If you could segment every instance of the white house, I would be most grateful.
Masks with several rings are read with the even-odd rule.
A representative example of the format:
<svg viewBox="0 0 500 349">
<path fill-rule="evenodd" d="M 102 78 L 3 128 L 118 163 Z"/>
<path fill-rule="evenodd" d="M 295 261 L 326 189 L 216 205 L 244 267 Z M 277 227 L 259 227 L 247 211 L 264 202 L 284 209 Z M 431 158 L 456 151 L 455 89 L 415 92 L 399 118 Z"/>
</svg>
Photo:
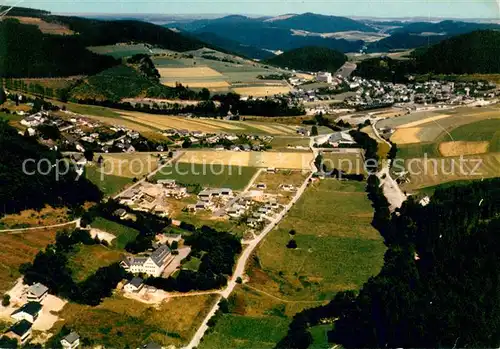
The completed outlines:
<svg viewBox="0 0 500 349">
<path fill-rule="evenodd" d="M 316 79 L 320 82 L 325 82 L 329 84 L 331 84 L 333 81 L 333 77 L 331 73 L 325 72 L 320 72 L 319 74 L 318 72 Z"/>
<path fill-rule="evenodd" d="M 27 298 L 29 302 L 41 302 L 47 296 L 48 292 L 48 288 L 42 284 L 40 283 L 36 283 L 33 285 L 29 287 L 27 294 Z"/>
<path fill-rule="evenodd" d="M 40 312 L 42 308 L 41 304 L 37 302 L 29 302 L 25 304 L 20 308 L 14 311 L 11 315 L 12 318 L 18 321 L 24 320 L 28 321 L 32 323 L 37 319 Z"/>
<path fill-rule="evenodd" d="M 163 271 L 167 265 L 171 263 L 174 258 L 168 246 L 163 245 L 156 249 L 150 256 L 138 257 L 127 257 L 121 261 L 120 265 L 127 271 L 134 273 L 142 273 L 156 277 L 160 276 Z"/>
<path fill-rule="evenodd" d="M 342 145 L 352 145 L 356 144 L 356 143 L 352 137 L 348 133 L 344 132 L 336 132 L 331 135 L 328 139 L 328 143 L 334 147 L 338 147 Z"/>
<path fill-rule="evenodd" d="M 144 286 L 143 281 L 143 279 L 139 277 L 134 277 L 124 286 L 124 290 L 127 292 L 139 292 L 142 288 Z"/>
<path fill-rule="evenodd" d="M 71 332 L 71 333 L 64 337 L 60 342 L 63 348 L 64 349 L 74 349 L 78 347 L 80 343 L 80 339 L 79 335 L 75 332 Z"/>
</svg>

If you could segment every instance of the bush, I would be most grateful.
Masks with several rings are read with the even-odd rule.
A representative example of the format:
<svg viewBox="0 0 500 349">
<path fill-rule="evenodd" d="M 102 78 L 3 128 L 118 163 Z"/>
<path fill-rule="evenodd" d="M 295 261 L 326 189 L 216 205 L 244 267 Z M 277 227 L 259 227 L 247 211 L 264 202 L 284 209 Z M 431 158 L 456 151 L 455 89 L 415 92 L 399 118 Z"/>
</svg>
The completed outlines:
<svg viewBox="0 0 500 349">
<path fill-rule="evenodd" d="M 10 297 L 11 299 L 10 295 L 6 294 L 5 294 L 2 299 L 2 306 L 6 307 L 10 305 Z"/>
</svg>

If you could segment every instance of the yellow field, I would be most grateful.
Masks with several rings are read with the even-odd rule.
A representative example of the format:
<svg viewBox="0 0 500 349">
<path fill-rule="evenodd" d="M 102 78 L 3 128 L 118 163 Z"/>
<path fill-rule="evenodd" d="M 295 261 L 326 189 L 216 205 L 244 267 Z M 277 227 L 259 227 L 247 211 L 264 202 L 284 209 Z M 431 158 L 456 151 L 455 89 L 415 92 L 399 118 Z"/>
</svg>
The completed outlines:
<svg viewBox="0 0 500 349">
<path fill-rule="evenodd" d="M 178 161 L 184 163 L 205 164 L 209 165 L 211 164 L 256 167 L 265 168 L 272 167 L 280 169 L 291 169 L 310 170 L 310 164 L 313 159 L 312 153 L 298 153 L 252 152 L 232 152 L 226 151 L 222 152 L 208 151 L 187 151 Z"/>
<path fill-rule="evenodd" d="M 174 81 L 162 83 L 164 84 L 163 85 L 170 87 L 175 87 L 177 83 L 181 83 L 183 86 L 191 88 L 198 88 L 219 89 L 224 89 L 229 87 L 230 85 L 228 82 L 224 81 L 217 81 L 197 82 L 183 81 L 182 78 L 180 80 L 173 82 Z"/>
<path fill-rule="evenodd" d="M 454 156 L 467 155 L 482 154 L 488 152 L 489 142 L 485 141 L 479 142 L 474 142 L 457 141 L 453 142 L 444 142 L 439 145 L 439 150 L 442 155 L 446 157 Z"/>
<path fill-rule="evenodd" d="M 177 79 L 199 77 L 223 77 L 223 75 L 217 71 L 209 67 L 191 67 L 187 68 L 157 68 L 162 78 L 173 78 Z"/>
<path fill-rule="evenodd" d="M 127 128 L 133 130 L 140 132 L 148 132 L 155 131 L 156 126 L 151 127 L 146 125 L 142 123 L 138 123 L 134 122 L 124 119 L 119 119 L 101 116 L 87 115 L 84 116 L 92 119 L 96 120 L 108 125 L 113 126 L 122 126 Z M 132 120 L 134 119 L 129 119 Z"/>
<path fill-rule="evenodd" d="M 290 88 L 287 86 L 256 86 L 252 87 L 238 87 L 232 88 L 233 92 L 237 93 L 244 96 L 262 97 L 267 96 L 271 96 L 277 94 L 286 94 L 290 92 Z"/>
<path fill-rule="evenodd" d="M 442 114 L 431 117 L 408 123 L 401 126 L 398 128 L 411 128 L 419 126 L 427 123 L 444 119 L 453 116 L 450 114 Z"/>
<path fill-rule="evenodd" d="M 417 136 L 422 129 L 423 128 L 417 127 L 412 127 L 408 128 L 401 128 L 397 129 L 393 135 L 391 137 L 391 141 L 395 142 L 397 144 L 404 144 L 419 143 L 421 139 Z"/>
<path fill-rule="evenodd" d="M 109 175 L 130 178 L 139 178 L 157 169 L 158 165 L 158 159 L 154 157 L 149 153 L 115 153 L 111 154 L 96 154 L 96 158 L 102 155 L 104 159 L 103 167 L 98 170 L 100 172 Z"/>
</svg>

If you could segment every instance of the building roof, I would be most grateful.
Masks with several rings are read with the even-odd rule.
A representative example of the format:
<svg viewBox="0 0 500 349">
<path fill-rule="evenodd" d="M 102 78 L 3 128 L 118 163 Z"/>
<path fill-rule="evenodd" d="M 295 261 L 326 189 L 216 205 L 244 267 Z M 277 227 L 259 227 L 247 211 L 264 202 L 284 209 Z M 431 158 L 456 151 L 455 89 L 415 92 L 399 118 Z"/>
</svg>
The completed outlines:
<svg viewBox="0 0 500 349">
<path fill-rule="evenodd" d="M 48 288 L 44 285 L 40 283 L 36 283 L 30 287 L 28 291 L 31 295 L 32 293 L 36 298 L 43 296 L 43 294 L 44 294 L 48 292 Z"/>
<path fill-rule="evenodd" d="M 77 341 L 80 337 L 77 333 L 73 331 L 62 339 L 71 344 L 72 344 Z"/>
<path fill-rule="evenodd" d="M 29 314 L 33 316 L 39 313 L 42 307 L 42 305 L 38 302 L 28 302 L 18 309 L 12 313 L 12 315 L 17 314 L 23 312 Z"/>
<path fill-rule="evenodd" d="M 329 141 L 332 142 L 338 142 L 342 141 L 347 142 L 354 142 L 354 140 L 348 133 L 342 132 L 335 132 L 337 133 L 333 133 L 329 138 Z"/>
<path fill-rule="evenodd" d="M 163 265 L 165 260 L 171 252 L 170 248 L 166 245 L 162 245 L 152 253 L 150 257 L 157 266 L 161 266 Z"/>
<path fill-rule="evenodd" d="M 143 283 L 143 279 L 139 277 L 134 277 L 127 283 L 137 288 L 139 288 Z"/>
<path fill-rule="evenodd" d="M 158 344 L 154 342 L 149 342 L 149 343 L 144 345 L 143 348 L 144 349 L 161 349 L 162 347 Z"/>
<path fill-rule="evenodd" d="M 9 330 L 20 337 L 24 336 L 27 332 L 31 330 L 32 325 L 29 321 L 25 320 L 21 320 L 12 326 Z"/>
</svg>

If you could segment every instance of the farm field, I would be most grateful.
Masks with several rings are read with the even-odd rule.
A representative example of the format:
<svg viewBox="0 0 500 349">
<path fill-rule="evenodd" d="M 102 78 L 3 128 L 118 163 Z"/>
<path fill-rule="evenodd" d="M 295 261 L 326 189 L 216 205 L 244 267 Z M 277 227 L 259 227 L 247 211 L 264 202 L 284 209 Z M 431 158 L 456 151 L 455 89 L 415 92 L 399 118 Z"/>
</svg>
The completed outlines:
<svg viewBox="0 0 500 349">
<path fill-rule="evenodd" d="M 280 69 L 264 66 L 258 63 L 206 49 L 201 50 L 185 52 L 193 57 L 172 55 L 160 57 L 154 57 L 154 62 L 161 75 L 161 82 L 166 85 L 173 86 L 177 82 L 192 88 L 200 88 L 205 87 L 214 92 L 226 92 L 231 91 L 245 95 L 260 96 L 277 93 L 289 93 L 289 88 L 285 82 L 277 81 L 270 81 L 258 79 L 257 76 L 261 75 L 263 76 L 272 74 L 283 73 Z M 224 62 L 219 60 L 203 58 L 207 55 L 215 56 L 229 61 Z M 277 86 L 269 86 L 272 84 Z"/>
<path fill-rule="evenodd" d="M 50 23 L 43 20 L 41 18 L 31 17 L 8 16 L 4 18 L 10 18 L 18 20 L 21 24 L 33 25 L 37 26 L 42 33 L 50 34 L 55 35 L 72 35 L 75 33 L 67 27 L 60 24 L 54 23 Z"/>
<path fill-rule="evenodd" d="M 152 172 L 158 168 L 158 158 L 149 153 L 139 152 L 134 153 L 111 153 L 107 154 L 95 153 L 96 157 L 102 156 L 104 160 L 102 167 L 96 170 L 98 172 L 115 176 L 130 178 L 140 178 Z"/>
<path fill-rule="evenodd" d="M 500 177 L 500 153 L 489 153 L 485 154 L 464 156 L 464 160 L 463 169 L 460 168 L 460 157 L 442 157 L 425 159 L 421 158 L 408 159 L 405 164 L 408 170 L 415 175 L 411 176 L 411 182 L 402 185 L 402 189 L 410 191 L 417 190 L 426 187 L 438 185 L 443 183 L 464 180 L 479 180 L 483 178 Z M 481 161 L 477 168 L 475 167 Z"/>
<path fill-rule="evenodd" d="M 150 48 L 144 44 L 132 44 L 128 45 L 121 44 L 115 45 L 93 46 L 86 48 L 95 53 L 100 54 L 107 55 L 111 56 L 115 58 L 122 58 L 135 55 L 136 54 L 155 54 L 172 52 L 167 50 L 154 48 Z"/>
<path fill-rule="evenodd" d="M 375 275 L 382 267 L 385 248 L 378 232 L 369 225 L 373 214 L 364 189 L 364 183 L 347 183 L 330 180 L 325 180 L 308 188 L 301 200 L 294 206 L 283 223 L 268 235 L 251 261 L 248 271 L 249 282 L 237 287 L 229 299 L 229 314 L 224 315 L 199 346 L 200 349 L 232 348 L 239 349 L 272 348 L 287 334 L 289 324 L 296 313 L 308 308 L 326 304 L 338 290 L 358 289 L 371 275 Z M 321 349 L 328 348 L 324 335 L 326 329 L 319 326 L 311 329 L 314 341 L 312 348 Z M 285 246 L 290 238 L 288 233 L 291 228 L 296 230 L 297 250 L 288 250 Z"/>
<path fill-rule="evenodd" d="M 206 151 L 186 151 L 178 161 L 182 163 L 205 164 L 219 164 L 230 165 L 234 167 L 241 166 L 245 166 L 261 168 L 265 168 L 272 167 L 280 169 L 309 170 L 311 161 L 313 160 L 313 154 L 302 152 L 288 152 L 284 153 L 272 152 L 256 152 Z"/>
<path fill-rule="evenodd" d="M 239 133 L 243 134 L 247 133 L 268 135 L 292 135 L 296 133 L 294 126 L 248 121 L 229 121 L 201 118 L 190 118 L 173 116 L 149 114 L 137 112 L 120 112 L 121 118 L 125 121 L 135 123 L 146 128 L 158 130 L 175 129 L 184 129 L 190 131 L 199 131 L 207 133 Z M 113 122 L 118 125 L 122 120 L 103 120 L 103 122 Z"/>
<path fill-rule="evenodd" d="M 0 233 L 0 244 L 3 246 L 0 253 L 0 292 L 4 292 L 10 289 L 13 285 L 16 279 L 21 276 L 19 272 L 19 267 L 24 263 L 32 262 L 38 252 L 55 241 L 56 229 L 50 229 L 48 230 L 40 230 L 19 234 Z"/>
<path fill-rule="evenodd" d="M 269 173 L 262 171 L 256 179 L 254 184 L 262 183 L 266 184 L 265 193 L 285 195 L 292 197 L 296 194 L 284 192 L 279 188 L 283 184 L 293 185 L 295 187 L 299 187 L 303 184 L 309 173 L 308 171 L 303 171 L 281 170 L 276 173 Z"/>
<path fill-rule="evenodd" d="M 323 161 L 324 165 L 326 165 L 328 170 L 338 169 L 342 170 L 348 174 L 366 174 L 366 171 L 364 167 L 364 159 L 361 153 L 344 153 L 326 152 L 322 152 Z"/>
<path fill-rule="evenodd" d="M 167 166 L 155 175 L 154 179 L 174 179 L 179 183 L 186 185 L 195 184 L 199 184 L 203 187 L 220 188 L 230 188 L 234 190 L 243 190 L 258 169 L 254 167 L 244 166 L 230 166 L 224 165 L 220 162 L 213 162 L 213 166 L 209 163 L 205 166 L 201 163 L 186 161 L 186 159 L 182 160 L 184 155 L 172 166 Z"/>
<path fill-rule="evenodd" d="M 128 242 L 135 240 L 135 239 L 139 233 L 138 231 L 134 229 L 103 218 L 102 217 L 98 217 L 91 223 L 91 227 L 107 232 L 116 236 L 116 239 L 113 240 L 110 247 L 120 250 L 124 249 Z"/>
<path fill-rule="evenodd" d="M 121 348 L 130 347 L 137 348 L 151 341 L 155 342 L 163 346 L 174 345 L 178 347 L 187 344 L 210 308 L 215 301 L 215 295 L 208 295 L 174 298 L 167 301 L 156 307 L 123 297 L 119 295 L 105 299 L 100 305 L 93 307 L 68 303 L 58 315 L 65 321 L 57 322 L 53 332 L 57 333 L 64 323 L 93 345 L 102 345 L 106 347 Z"/>
<path fill-rule="evenodd" d="M 95 273 L 98 269 L 112 264 L 121 260 L 122 252 L 105 247 L 101 245 L 93 245 L 89 246 L 85 245 L 80 245 L 76 248 L 79 250 L 73 252 L 69 260 L 69 268 L 71 269 L 73 278 L 77 281 L 83 281 Z"/>
<path fill-rule="evenodd" d="M 253 282 L 251 274 L 249 285 L 277 297 L 293 301 L 324 301 L 332 298 L 335 293 L 342 290 L 356 290 L 371 276 L 377 274 L 382 265 L 385 248 L 381 236 L 371 225 L 373 213 L 365 192 L 365 182 L 341 182 L 333 180 L 324 180 L 316 184 L 312 184 L 275 231 L 269 234 L 258 249 L 256 256 L 259 268 L 266 276 L 260 276 Z M 290 249 L 285 246 L 292 238 L 296 240 L 298 249 Z M 293 238 L 288 234 L 292 229 L 297 232 Z"/>
<path fill-rule="evenodd" d="M 70 221 L 69 217 L 67 213 L 68 209 L 66 208 L 55 208 L 47 206 L 38 211 L 32 209 L 23 211 L 17 214 L 11 214 L 4 216 L 0 219 L 0 229 L 32 227 L 37 226 L 42 226 L 53 225 Z"/>
<path fill-rule="evenodd" d="M 128 185 L 132 183 L 132 179 L 130 178 L 111 175 L 104 175 L 100 172 L 99 172 L 97 167 L 93 166 L 87 166 L 85 170 L 85 174 L 86 178 L 96 185 L 104 194 L 106 196 L 112 196 L 118 193 L 122 190 Z"/>
</svg>

